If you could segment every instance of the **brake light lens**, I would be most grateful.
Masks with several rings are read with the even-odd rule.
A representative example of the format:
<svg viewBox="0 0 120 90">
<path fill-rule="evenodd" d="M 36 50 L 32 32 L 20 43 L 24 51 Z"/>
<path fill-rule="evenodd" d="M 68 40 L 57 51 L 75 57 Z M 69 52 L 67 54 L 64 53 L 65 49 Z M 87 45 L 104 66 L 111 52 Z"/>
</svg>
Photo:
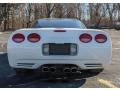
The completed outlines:
<svg viewBox="0 0 120 90">
<path fill-rule="evenodd" d="M 20 43 L 24 41 L 25 40 L 25 36 L 22 34 L 18 33 L 14 35 L 13 34 L 12 40 L 17 43 Z"/>
<path fill-rule="evenodd" d="M 27 38 L 28 40 L 29 41 L 35 43 L 33 42 L 38 42 L 41 38 L 39 34 L 35 33 L 31 33 L 33 34 L 29 34 Z"/>
<path fill-rule="evenodd" d="M 79 38 L 81 42 L 86 43 L 90 42 L 92 40 L 92 36 L 89 34 L 85 33 L 81 35 L 80 36 Z"/>
<path fill-rule="evenodd" d="M 102 34 L 99 34 L 95 36 L 95 41 L 99 43 L 105 43 L 107 41 L 107 37 L 106 36 Z"/>
</svg>

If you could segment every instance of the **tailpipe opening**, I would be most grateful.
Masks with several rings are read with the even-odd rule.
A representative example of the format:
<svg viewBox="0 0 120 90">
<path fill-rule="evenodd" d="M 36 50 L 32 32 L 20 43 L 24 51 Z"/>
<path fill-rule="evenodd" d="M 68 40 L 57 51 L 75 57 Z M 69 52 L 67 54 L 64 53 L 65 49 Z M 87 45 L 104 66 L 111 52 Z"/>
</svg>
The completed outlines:
<svg viewBox="0 0 120 90">
<path fill-rule="evenodd" d="M 76 73 L 78 69 L 76 67 L 72 67 L 71 70 L 72 73 Z"/>
<path fill-rule="evenodd" d="M 71 71 L 70 68 L 64 68 L 64 72 L 67 73 L 69 73 Z"/>
<path fill-rule="evenodd" d="M 49 68 L 47 67 L 43 67 L 42 70 L 42 72 L 48 72 L 49 70 Z"/>
</svg>

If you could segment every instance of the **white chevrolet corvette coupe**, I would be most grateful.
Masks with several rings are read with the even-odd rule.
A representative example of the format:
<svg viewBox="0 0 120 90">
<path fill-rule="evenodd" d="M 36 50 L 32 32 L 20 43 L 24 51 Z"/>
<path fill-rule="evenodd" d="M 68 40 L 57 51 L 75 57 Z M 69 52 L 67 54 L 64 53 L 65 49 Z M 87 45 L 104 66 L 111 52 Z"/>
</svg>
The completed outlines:
<svg viewBox="0 0 120 90">
<path fill-rule="evenodd" d="M 15 73 L 22 71 L 33 70 L 37 69 L 41 72 L 57 73 L 61 72 L 62 73 L 76 73 L 85 70 L 89 70 L 97 72 L 99 72 L 103 69 L 110 64 L 112 53 L 112 44 L 111 40 L 109 36 L 106 32 L 100 30 L 92 29 L 87 29 L 84 24 L 80 21 L 75 19 L 41 19 L 36 21 L 32 28 L 26 28 L 17 30 L 11 34 L 8 40 L 7 48 L 9 65 L 17 72 Z"/>
</svg>

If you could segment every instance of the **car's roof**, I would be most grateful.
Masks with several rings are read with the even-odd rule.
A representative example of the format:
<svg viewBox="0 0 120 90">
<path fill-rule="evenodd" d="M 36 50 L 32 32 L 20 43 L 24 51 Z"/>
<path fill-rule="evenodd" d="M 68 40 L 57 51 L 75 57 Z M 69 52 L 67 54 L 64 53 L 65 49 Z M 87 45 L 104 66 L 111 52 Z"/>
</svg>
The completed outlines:
<svg viewBox="0 0 120 90">
<path fill-rule="evenodd" d="M 43 19 L 39 19 L 37 20 L 38 22 L 45 21 L 49 21 L 47 20 L 52 21 L 79 21 L 81 20 L 70 18 L 44 18 Z"/>
<path fill-rule="evenodd" d="M 86 28 L 80 20 L 69 18 L 44 18 L 42 19 L 38 19 L 33 26 L 33 27 L 42 28 L 52 28 L 56 27 L 59 28 L 57 27 L 62 28 Z"/>
<path fill-rule="evenodd" d="M 65 23 L 66 22 L 73 22 L 71 23 L 78 22 L 82 22 L 80 20 L 69 18 L 45 18 L 41 19 L 38 19 L 37 21 L 38 23 L 42 23 L 46 22 L 44 23 L 48 22 L 52 23 L 57 22 Z"/>
</svg>

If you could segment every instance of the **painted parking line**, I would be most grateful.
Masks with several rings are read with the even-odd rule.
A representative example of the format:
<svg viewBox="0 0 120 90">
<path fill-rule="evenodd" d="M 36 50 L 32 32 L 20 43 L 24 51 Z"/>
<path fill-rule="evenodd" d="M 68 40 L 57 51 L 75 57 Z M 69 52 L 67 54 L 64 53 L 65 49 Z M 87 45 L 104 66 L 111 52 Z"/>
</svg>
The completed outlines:
<svg viewBox="0 0 120 90">
<path fill-rule="evenodd" d="M 112 48 L 115 49 L 120 49 L 120 48 Z"/>
<path fill-rule="evenodd" d="M 0 34 L 3 34 L 1 31 Z"/>
<path fill-rule="evenodd" d="M 97 81 L 102 84 L 110 88 L 118 88 L 118 87 L 114 85 L 109 81 L 104 79 L 98 78 L 97 77 Z"/>
</svg>

